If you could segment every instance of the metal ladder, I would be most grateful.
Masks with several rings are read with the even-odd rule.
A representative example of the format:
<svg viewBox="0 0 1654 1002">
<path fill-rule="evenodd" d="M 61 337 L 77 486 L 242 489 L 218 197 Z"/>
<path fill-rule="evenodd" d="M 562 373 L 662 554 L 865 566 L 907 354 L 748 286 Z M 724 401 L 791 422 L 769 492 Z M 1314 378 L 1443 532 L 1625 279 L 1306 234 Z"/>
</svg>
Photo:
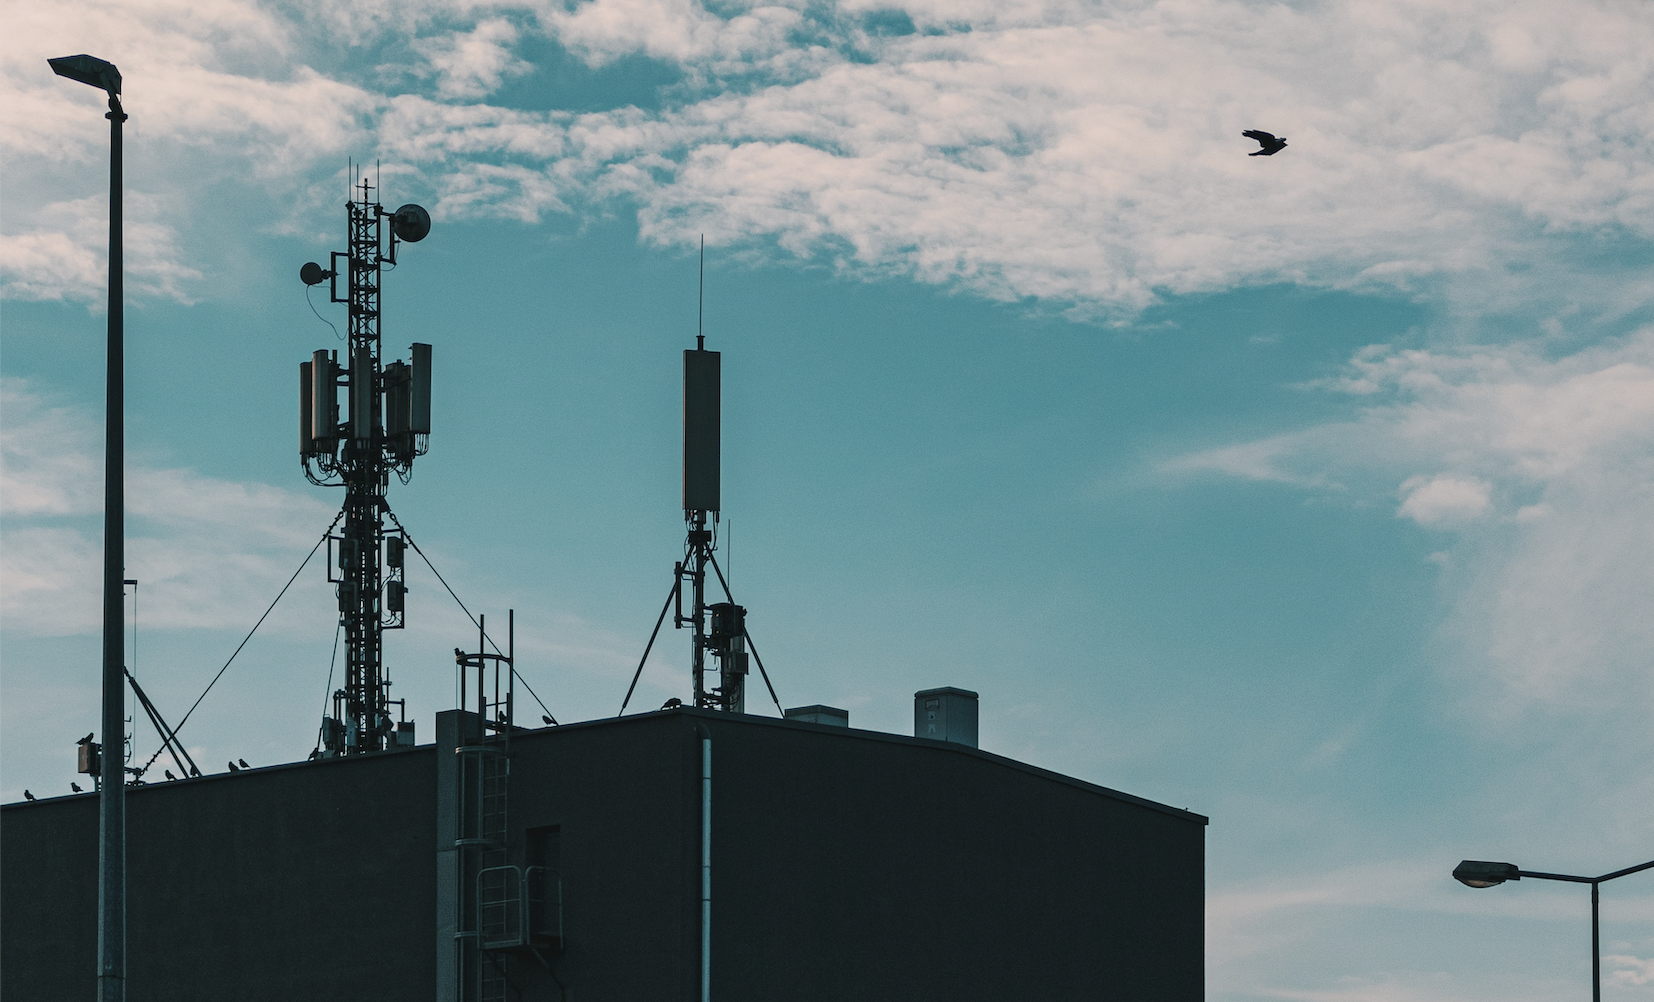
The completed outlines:
<svg viewBox="0 0 1654 1002">
<path fill-rule="evenodd" d="M 474 889 L 468 896 L 476 904 L 469 923 L 462 923 L 462 934 L 471 940 L 475 980 L 462 988 L 462 998 L 483 1002 L 507 1002 L 510 986 L 506 970 L 506 955 L 488 945 L 500 917 L 522 909 L 514 900 L 520 893 L 520 883 L 496 878 L 508 869 L 510 740 L 513 727 L 514 661 L 514 617 L 512 613 L 507 652 L 488 654 L 485 617 L 480 620 L 477 653 L 455 652 L 461 675 L 461 703 L 466 703 L 466 669 L 476 669 L 475 711 L 480 719 L 481 733 L 458 750 L 462 833 L 458 843 L 463 854 L 463 887 Z"/>
</svg>

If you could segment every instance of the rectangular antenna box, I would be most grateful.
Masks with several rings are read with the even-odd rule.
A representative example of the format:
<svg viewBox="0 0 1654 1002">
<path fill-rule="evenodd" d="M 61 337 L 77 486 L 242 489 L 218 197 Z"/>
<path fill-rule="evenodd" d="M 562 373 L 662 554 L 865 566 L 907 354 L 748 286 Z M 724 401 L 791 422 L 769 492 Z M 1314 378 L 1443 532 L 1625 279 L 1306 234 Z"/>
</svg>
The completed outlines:
<svg viewBox="0 0 1654 1002">
<path fill-rule="evenodd" d="M 973 748 L 978 747 L 978 693 L 949 686 L 914 693 L 914 736 L 963 744 Z"/>
<path fill-rule="evenodd" d="M 720 504 L 720 353 L 706 350 L 685 350 L 684 355 L 683 382 L 684 432 L 683 487 L 683 507 L 685 511 L 719 511 Z"/>
</svg>

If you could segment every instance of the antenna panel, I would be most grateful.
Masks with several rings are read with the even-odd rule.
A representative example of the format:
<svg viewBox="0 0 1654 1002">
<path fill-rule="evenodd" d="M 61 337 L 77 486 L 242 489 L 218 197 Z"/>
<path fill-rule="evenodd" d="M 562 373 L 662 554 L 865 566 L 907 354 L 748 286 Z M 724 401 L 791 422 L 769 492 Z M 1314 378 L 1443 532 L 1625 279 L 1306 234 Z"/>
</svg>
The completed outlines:
<svg viewBox="0 0 1654 1002">
<path fill-rule="evenodd" d="M 431 357 L 432 348 L 430 344 L 415 343 L 410 346 L 411 356 L 410 360 L 412 372 L 410 430 L 417 435 L 429 435 L 431 430 L 431 396 L 432 380 Z"/>
<path fill-rule="evenodd" d="M 684 409 L 683 508 L 687 511 L 718 511 L 720 507 L 720 405 L 721 357 L 719 352 L 700 350 L 685 350 L 684 355 L 683 405 Z"/>
<path fill-rule="evenodd" d="M 314 352 L 310 368 L 312 379 L 310 398 L 313 454 L 329 454 L 333 452 L 338 423 L 337 384 L 337 363 L 325 349 Z"/>
<path fill-rule="evenodd" d="M 305 457 L 313 455 L 315 451 L 313 443 L 313 410 L 311 402 L 312 389 L 312 363 L 308 361 L 300 364 L 300 401 L 299 405 L 300 421 L 300 456 Z"/>
<path fill-rule="evenodd" d="M 403 362 L 392 362 L 383 368 L 384 396 L 384 422 L 386 437 L 394 443 L 398 451 L 403 451 L 401 439 L 409 434 L 409 377 L 408 368 Z"/>
<path fill-rule="evenodd" d="M 365 442 L 373 437 L 374 362 L 371 350 L 365 347 L 358 347 L 354 353 L 351 370 L 350 401 L 350 418 L 351 438 Z"/>
</svg>

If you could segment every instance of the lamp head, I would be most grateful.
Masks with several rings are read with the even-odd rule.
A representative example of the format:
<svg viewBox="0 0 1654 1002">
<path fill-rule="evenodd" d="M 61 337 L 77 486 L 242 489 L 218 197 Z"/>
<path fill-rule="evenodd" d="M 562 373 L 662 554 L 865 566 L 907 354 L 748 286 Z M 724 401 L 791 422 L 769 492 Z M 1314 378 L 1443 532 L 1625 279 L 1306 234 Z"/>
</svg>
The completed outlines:
<svg viewBox="0 0 1654 1002">
<path fill-rule="evenodd" d="M 307 262 L 301 267 L 300 278 L 306 286 L 313 286 L 332 278 L 334 274 L 331 270 L 325 269 L 315 262 Z"/>
<path fill-rule="evenodd" d="M 1455 879 L 1471 888 L 1483 888 L 1495 886 L 1509 880 L 1520 880 L 1520 870 L 1514 863 L 1464 860 L 1454 870 L 1452 874 Z"/>
<path fill-rule="evenodd" d="M 420 241 L 428 235 L 431 228 L 431 220 L 427 211 L 417 204 L 409 203 L 398 208 L 393 215 L 391 223 L 393 232 L 400 240 L 411 243 Z"/>
<path fill-rule="evenodd" d="M 113 97 L 121 93 L 121 75 L 113 63 L 85 54 L 49 59 L 49 64 L 56 74 L 80 82 L 103 89 Z"/>
</svg>

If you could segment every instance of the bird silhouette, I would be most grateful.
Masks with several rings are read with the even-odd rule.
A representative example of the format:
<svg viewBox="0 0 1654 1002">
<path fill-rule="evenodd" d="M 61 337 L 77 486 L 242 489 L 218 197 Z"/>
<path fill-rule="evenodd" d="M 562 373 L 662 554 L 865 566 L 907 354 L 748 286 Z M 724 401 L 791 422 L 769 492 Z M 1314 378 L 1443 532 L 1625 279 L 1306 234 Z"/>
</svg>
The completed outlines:
<svg viewBox="0 0 1654 1002">
<path fill-rule="evenodd" d="M 78 741 L 77 744 L 87 744 L 92 742 L 95 732 L 89 732 L 88 735 Z"/>
<path fill-rule="evenodd" d="M 71 789 L 74 793 L 78 793 L 83 792 L 77 783 L 71 782 Z"/>
<path fill-rule="evenodd" d="M 176 781 L 177 777 L 168 770 L 164 770 L 167 781 Z"/>
<path fill-rule="evenodd" d="M 195 777 L 199 777 L 202 775 L 198 768 L 194 766 L 192 761 L 191 770 L 191 775 Z"/>
<path fill-rule="evenodd" d="M 237 765 L 234 761 L 231 761 L 227 763 L 228 765 L 228 769 L 232 772 L 239 772 L 240 770 Z"/>
<path fill-rule="evenodd" d="M 543 714 L 542 719 L 545 724 L 549 726 L 554 726 L 558 723 L 551 716 Z"/>
<path fill-rule="evenodd" d="M 682 700 L 677 697 L 670 698 L 663 704 L 662 709 L 674 709 L 682 705 Z"/>
<path fill-rule="evenodd" d="M 249 769 L 251 768 L 245 760 L 246 759 L 242 758 L 237 760 L 240 767 L 244 769 Z"/>
<path fill-rule="evenodd" d="M 1241 134 L 1245 137 L 1257 141 L 1260 145 L 1261 149 L 1247 155 L 1251 156 L 1271 156 L 1288 146 L 1285 137 L 1277 137 L 1270 133 L 1257 130 L 1246 130 Z"/>
<path fill-rule="evenodd" d="M 26 788 L 23 792 L 24 797 L 28 801 L 35 801 L 37 798 L 28 790 Z"/>
</svg>

